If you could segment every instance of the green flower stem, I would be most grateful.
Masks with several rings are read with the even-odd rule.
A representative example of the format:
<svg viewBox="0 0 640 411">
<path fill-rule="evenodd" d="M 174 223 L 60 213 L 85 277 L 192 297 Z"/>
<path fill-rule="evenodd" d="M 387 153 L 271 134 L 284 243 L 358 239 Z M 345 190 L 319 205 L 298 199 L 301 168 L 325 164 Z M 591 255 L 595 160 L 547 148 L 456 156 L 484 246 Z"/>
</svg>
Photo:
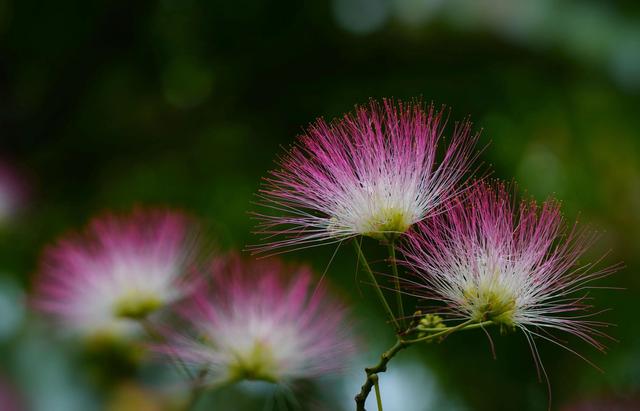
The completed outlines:
<svg viewBox="0 0 640 411">
<path fill-rule="evenodd" d="M 403 341 L 408 344 L 412 344 L 430 340 L 437 337 L 443 337 L 456 331 L 464 329 L 472 325 L 477 326 L 473 328 L 478 328 L 477 324 L 473 324 L 474 320 L 469 320 L 452 327 L 447 327 L 438 332 L 422 337 Z M 486 322 L 491 324 L 491 321 Z"/>
<path fill-rule="evenodd" d="M 205 390 L 204 381 L 208 372 L 208 369 L 204 368 L 199 371 L 197 376 L 194 376 L 193 374 L 186 365 L 179 357 L 172 355 L 174 361 L 172 362 L 178 369 L 186 374 L 192 382 L 192 388 L 184 408 L 185 411 L 190 411 L 194 408 L 202 394 Z M 151 339 L 161 342 L 165 341 L 164 335 L 156 331 L 153 325 L 148 318 L 144 317 L 139 319 L 139 323 Z"/>
<path fill-rule="evenodd" d="M 184 410 L 187 411 L 191 411 L 194 409 L 198 402 L 203 392 L 204 391 L 202 387 L 194 387 L 191 391 L 188 399 L 185 405 Z"/>
<path fill-rule="evenodd" d="M 395 248 L 395 244 L 394 240 L 388 241 L 388 249 L 389 255 L 394 281 L 396 296 L 396 304 L 398 312 L 399 319 L 401 327 L 404 328 L 405 319 L 403 303 L 402 295 L 400 287 L 400 282 L 396 258 Z"/>
<path fill-rule="evenodd" d="M 144 317 L 139 319 L 139 323 L 152 340 L 160 342 L 164 342 L 165 338 L 160 333 L 156 331 L 153 325 L 148 318 Z M 195 377 L 183 361 L 177 356 L 171 355 L 174 360 L 172 363 L 178 368 L 178 371 L 182 371 L 193 381 Z"/>
<path fill-rule="evenodd" d="M 390 349 L 383 353 L 377 365 L 365 369 L 366 377 L 365 384 L 361 387 L 361 391 L 355 396 L 356 408 L 357 411 L 366 411 L 365 406 L 366 399 L 370 393 L 372 388 L 378 384 L 378 373 L 387 371 L 387 365 L 392 358 L 400 351 L 416 343 L 428 341 L 439 337 L 443 337 L 457 331 L 480 328 L 492 324 L 491 320 L 479 323 L 474 323 L 472 319 L 453 327 L 437 328 L 438 332 L 419 338 L 406 340 L 398 336 L 395 344 Z M 380 402 L 379 409 L 382 410 Z"/>
<path fill-rule="evenodd" d="M 383 293 L 381 288 L 378 283 L 376 278 L 369 265 L 364 255 L 361 247 L 357 239 L 354 239 L 353 243 L 360 262 L 361 264 L 369 275 L 370 279 L 372 282 L 377 295 L 387 313 L 387 314 L 393 323 L 396 331 L 400 331 L 400 326 L 393 313 Z"/>
<path fill-rule="evenodd" d="M 185 411 L 191 411 L 195 407 L 197 403 L 204 391 L 204 380 L 208 372 L 207 368 L 203 368 L 198 374 L 197 378 L 194 384 L 184 408 Z"/>
<path fill-rule="evenodd" d="M 436 332 L 450 330 L 455 327 L 442 327 L 438 328 L 415 328 L 407 330 L 407 334 L 411 332 Z M 494 321 L 483 321 L 485 322 L 476 323 L 467 325 L 463 328 L 458 331 L 470 330 L 484 327 L 492 324 Z"/>
<path fill-rule="evenodd" d="M 373 374 L 372 377 L 374 380 L 374 385 L 378 410 L 379 411 L 383 411 L 383 409 L 380 391 L 378 378 L 377 374 Z"/>
</svg>

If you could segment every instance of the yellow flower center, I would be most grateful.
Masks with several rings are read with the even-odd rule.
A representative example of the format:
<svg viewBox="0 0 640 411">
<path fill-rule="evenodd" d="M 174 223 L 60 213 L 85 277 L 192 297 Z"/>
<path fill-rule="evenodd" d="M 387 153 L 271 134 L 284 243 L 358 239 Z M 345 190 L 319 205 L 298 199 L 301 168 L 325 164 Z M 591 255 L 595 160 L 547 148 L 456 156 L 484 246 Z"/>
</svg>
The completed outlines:
<svg viewBox="0 0 640 411">
<path fill-rule="evenodd" d="M 161 299 L 154 294 L 149 292 L 133 291 L 122 297 L 117 301 L 114 307 L 114 314 L 120 318 L 126 318 L 135 320 L 139 320 L 144 318 L 161 307 L 163 303 Z"/>
<path fill-rule="evenodd" d="M 229 378 L 232 380 L 258 380 L 270 382 L 277 382 L 278 378 L 276 373 L 277 367 L 277 363 L 274 357 L 271 347 L 263 341 L 257 340 L 253 345 L 249 351 L 241 353 L 235 352 L 235 361 L 229 365 Z"/>
<path fill-rule="evenodd" d="M 463 294 L 467 306 L 472 315 L 472 319 L 478 322 L 490 320 L 502 326 L 512 328 L 514 325 L 514 317 L 516 309 L 516 300 L 512 293 L 505 287 L 495 281 L 488 284 L 480 284 L 465 290 Z"/>
<path fill-rule="evenodd" d="M 364 227 L 362 235 L 374 238 L 380 240 L 389 240 L 394 238 L 408 230 L 412 223 L 411 217 L 405 211 L 394 208 L 384 208 L 372 215 L 364 222 L 363 227 Z"/>
</svg>

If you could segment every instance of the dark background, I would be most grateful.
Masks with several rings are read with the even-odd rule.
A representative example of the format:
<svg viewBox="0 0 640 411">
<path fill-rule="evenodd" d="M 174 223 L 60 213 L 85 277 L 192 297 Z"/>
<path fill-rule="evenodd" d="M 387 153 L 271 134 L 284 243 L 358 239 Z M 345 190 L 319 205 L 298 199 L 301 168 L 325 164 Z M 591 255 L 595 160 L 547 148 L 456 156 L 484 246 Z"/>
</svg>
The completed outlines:
<svg viewBox="0 0 640 411">
<path fill-rule="evenodd" d="M 249 214 L 262 176 L 273 166 L 273 159 L 316 117 L 332 118 L 373 97 L 421 98 L 452 107 L 453 120 L 470 114 L 486 148 L 483 158 L 495 177 L 517 181 L 521 188 L 541 200 L 551 194 L 561 198 L 568 221 L 578 218 L 602 232 L 591 258 L 612 250 L 603 264 L 625 261 L 626 268 L 602 283 L 625 289 L 593 292 L 599 307 L 613 309 L 599 317 L 618 325 L 609 332 L 615 339 L 607 356 L 570 339 L 571 346 L 604 369 L 602 374 L 574 355 L 548 343 L 540 343 L 542 359 L 552 382 L 552 409 L 566 409 L 573 403 L 594 399 L 633 400 L 640 387 L 640 324 L 638 320 L 640 243 L 640 9 L 635 1 L 486 0 L 178 1 L 1 1 L 0 6 L 0 158 L 18 172 L 28 188 L 27 200 L 0 225 L 0 373 L 33 410 L 160 410 L 166 402 L 158 399 L 156 368 L 147 366 L 110 384 L 96 383 L 91 363 L 70 343 L 62 340 L 24 307 L 41 248 L 68 229 L 82 226 L 93 214 L 107 209 L 128 210 L 135 204 L 178 206 L 200 217 L 221 248 L 242 248 L 257 241 Z M 487 338 L 480 332 L 451 337 L 446 344 L 427 346 L 400 354 L 395 370 L 380 378 L 387 410 L 546 410 L 547 385 L 538 382 L 531 355 L 522 334 L 493 335 L 498 358 L 493 359 Z M 367 346 L 353 372 L 342 382 L 302 391 L 323 409 L 352 409 L 350 399 L 363 381 L 359 368 L 372 362 L 392 340 L 391 332 L 380 324 L 383 314 L 356 272 L 352 249 L 344 247 L 331 266 L 327 277 L 341 288 L 354 306 L 357 328 Z M 226 390 L 204 399 L 201 409 L 229 410 L 280 407 L 266 389 L 252 386 Z M 308 260 L 321 273 L 334 251 L 328 247 L 283 256 L 290 260 Z"/>
</svg>

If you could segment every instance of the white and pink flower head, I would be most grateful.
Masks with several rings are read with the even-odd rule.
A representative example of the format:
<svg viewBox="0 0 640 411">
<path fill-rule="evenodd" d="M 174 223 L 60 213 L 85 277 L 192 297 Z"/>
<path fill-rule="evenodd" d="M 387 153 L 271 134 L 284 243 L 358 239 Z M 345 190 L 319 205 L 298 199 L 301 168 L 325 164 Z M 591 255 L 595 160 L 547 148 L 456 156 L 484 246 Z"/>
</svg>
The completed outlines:
<svg viewBox="0 0 640 411">
<path fill-rule="evenodd" d="M 296 380 L 311 379 L 342 370 L 354 348 L 350 331 L 346 322 L 344 306 L 329 294 L 325 287 L 316 285 L 309 267 L 285 265 L 277 260 L 245 260 L 233 254 L 218 260 L 212 267 L 211 290 L 201 290 L 181 308 L 180 315 L 188 325 L 189 333 L 181 330 L 169 332 L 168 344 L 157 348 L 161 352 L 173 357 L 200 373 L 206 372 L 207 381 L 213 384 L 235 382 L 241 380 L 260 380 L 285 385 Z"/>
<path fill-rule="evenodd" d="M 86 337 L 132 337 L 140 331 L 137 321 L 180 299 L 190 292 L 194 286 L 196 247 L 195 230 L 191 220 L 181 213 L 172 211 L 138 209 L 127 215 L 106 214 L 95 218 L 82 233 L 75 233 L 66 236 L 45 250 L 42 261 L 40 275 L 37 281 L 34 303 L 37 308 L 56 319 L 61 328 Z"/>
<path fill-rule="evenodd" d="M 283 239 L 253 248 L 257 252 L 283 248 L 301 248 L 362 235 L 380 239 L 395 237 L 436 211 L 445 200 L 456 194 L 456 186 L 468 171 L 477 154 L 473 149 L 478 136 L 471 134 L 471 124 L 467 121 L 456 124 L 452 138 L 439 160 L 438 150 L 446 121 L 443 117 L 444 109 L 436 111 L 433 106 L 426 107 L 420 102 L 405 103 L 383 100 L 381 104 L 373 100 L 367 107 L 356 107 L 355 112 L 329 123 L 319 118 L 299 139 L 297 144 L 279 160 L 279 169 L 271 172 L 260 192 L 262 206 L 279 211 L 280 215 L 256 214 L 260 222 L 260 233 L 270 236 L 283 235 Z"/>
<path fill-rule="evenodd" d="M 498 184 L 494 189 L 485 183 L 478 183 L 468 191 L 468 198 L 451 200 L 447 206 L 447 212 L 421 223 L 408 235 L 401 249 L 407 260 L 407 265 L 417 273 L 417 280 L 408 282 L 408 292 L 429 300 L 444 302 L 444 313 L 450 317 L 478 322 L 491 321 L 505 330 L 516 328 L 522 330 L 531 346 L 537 365 L 539 359 L 533 340 L 533 336 L 564 345 L 549 332 L 556 330 L 568 332 L 580 338 L 600 350 L 606 349 L 599 338 L 607 336 L 600 330 L 607 324 L 591 320 L 589 298 L 582 293 L 589 290 L 591 282 L 612 273 L 617 267 L 595 270 L 595 264 L 580 264 L 579 259 L 596 238 L 593 233 L 576 225 L 568 227 L 560 213 L 560 204 L 554 200 L 548 200 L 541 205 L 532 200 L 524 200 L 518 205 L 510 196 L 506 185 Z"/>
</svg>

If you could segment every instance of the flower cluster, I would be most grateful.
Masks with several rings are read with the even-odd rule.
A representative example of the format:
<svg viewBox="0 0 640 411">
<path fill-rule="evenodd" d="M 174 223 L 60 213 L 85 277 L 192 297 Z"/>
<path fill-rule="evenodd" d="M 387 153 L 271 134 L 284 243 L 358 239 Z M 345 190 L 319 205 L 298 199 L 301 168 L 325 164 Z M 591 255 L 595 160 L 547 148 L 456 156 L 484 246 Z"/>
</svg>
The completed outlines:
<svg viewBox="0 0 640 411">
<path fill-rule="evenodd" d="M 379 364 L 365 369 L 367 379 L 355 399 L 358 411 L 363 411 L 367 396 L 379 381 L 379 375 L 398 352 L 415 343 L 440 340 L 458 330 L 496 326 L 502 331 L 521 330 L 527 338 L 537 365 L 541 364 L 535 340 L 540 338 L 570 349 L 552 333 L 564 330 L 603 351 L 604 323 L 594 320 L 587 291 L 595 280 L 611 274 L 618 266 L 603 269 L 579 261 L 597 237 L 588 230 L 566 223 L 557 200 L 515 202 L 506 184 L 468 180 L 477 154 L 474 147 L 477 137 L 467 120 L 455 125 L 449 144 L 444 144 L 445 112 L 418 102 L 405 103 L 385 100 L 362 107 L 330 123 L 318 119 L 280 160 L 278 169 L 271 172 L 260 192 L 261 204 L 279 213 L 256 213 L 266 243 L 251 247 L 256 253 L 301 248 L 367 236 L 387 246 L 396 296 L 394 312 L 357 238 L 354 242 L 360 263 L 396 330 L 396 344 L 382 355 Z M 68 235 L 45 251 L 34 298 L 35 306 L 56 320 L 60 327 L 85 337 L 116 336 L 127 340 L 145 328 L 157 339 L 150 346 L 162 357 L 182 364 L 190 375 L 199 375 L 192 387 L 212 386 L 244 380 L 260 380 L 284 385 L 340 371 L 355 350 L 344 306 L 302 265 L 288 265 L 276 260 L 247 260 L 233 253 L 217 255 L 204 271 L 198 263 L 199 247 L 192 221 L 179 212 L 138 210 L 129 215 L 107 215 L 96 218 L 83 233 Z M 417 296 L 430 313 L 417 312 L 411 319 L 404 317 L 403 293 Z M 160 317 L 161 324 L 152 329 L 150 319 L 162 308 L 177 315 Z M 414 274 L 400 278 L 397 261 Z"/>
<path fill-rule="evenodd" d="M 395 315 L 357 240 L 356 252 L 381 303 L 399 333 L 398 342 L 384 357 L 379 366 L 367 368 L 367 380 L 356 400 L 358 410 L 364 410 L 365 400 L 390 358 L 407 345 L 440 337 L 460 329 L 496 325 L 503 331 L 518 329 L 523 331 L 529 343 L 537 365 L 541 365 L 535 339 L 540 338 L 570 349 L 549 331 L 559 330 L 575 335 L 600 350 L 606 349 L 601 340 L 608 337 L 602 330 L 607 324 L 593 320 L 589 296 L 579 293 L 590 289 L 592 282 L 617 270 L 618 266 L 598 270 L 595 264 L 580 264 L 579 260 L 596 238 L 590 231 L 565 224 L 558 201 L 549 200 L 540 205 L 527 199 L 516 206 L 504 184 L 479 181 L 471 184 L 465 179 L 475 158 L 473 148 L 476 138 L 470 131 L 469 121 L 456 125 L 451 141 L 445 149 L 437 148 L 443 133 L 443 113 L 417 103 L 404 103 L 385 100 L 380 104 L 374 102 L 330 123 L 320 120 L 311 125 L 295 146 L 279 161 L 280 168 L 272 172 L 261 191 L 262 205 L 280 212 L 258 214 L 261 230 L 267 237 L 264 244 L 253 248 L 257 253 L 282 248 L 304 248 L 360 236 L 373 238 L 387 245 L 396 291 Z M 402 293 L 418 296 L 423 304 L 435 304 L 440 315 L 414 319 L 409 326 L 405 326 Z M 415 273 L 415 277 L 401 279 L 396 264 L 398 260 Z M 445 325 L 444 320 L 461 320 L 454 326 Z M 403 257 L 396 259 L 396 248 Z M 438 151 L 444 154 L 437 162 Z"/>
<path fill-rule="evenodd" d="M 159 351 L 207 375 L 210 382 L 254 379 L 282 383 L 315 377 L 340 371 L 353 349 L 353 342 L 345 322 L 345 307 L 336 299 L 331 297 L 325 287 L 314 284 L 311 270 L 305 266 L 288 266 L 276 260 L 247 261 L 233 254 L 215 257 L 206 277 L 197 263 L 199 247 L 193 223 L 180 212 L 138 210 L 130 215 L 104 215 L 92 221 L 84 233 L 68 235 L 45 251 L 34 301 L 35 306 L 54 319 L 61 328 L 91 340 L 106 338 L 124 340 L 139 336 L 142 329 L 151 327 L 148 317 L 163 308 L 169 307 L 178 312 L 183 320 L 172 331 L 165 325 L 150 329 L 154 337 L 166 335 L 166 341 L 152 345 Z M 193 331 L 189 336 L 182 331 L 188 328 Z"/>
</svg>

